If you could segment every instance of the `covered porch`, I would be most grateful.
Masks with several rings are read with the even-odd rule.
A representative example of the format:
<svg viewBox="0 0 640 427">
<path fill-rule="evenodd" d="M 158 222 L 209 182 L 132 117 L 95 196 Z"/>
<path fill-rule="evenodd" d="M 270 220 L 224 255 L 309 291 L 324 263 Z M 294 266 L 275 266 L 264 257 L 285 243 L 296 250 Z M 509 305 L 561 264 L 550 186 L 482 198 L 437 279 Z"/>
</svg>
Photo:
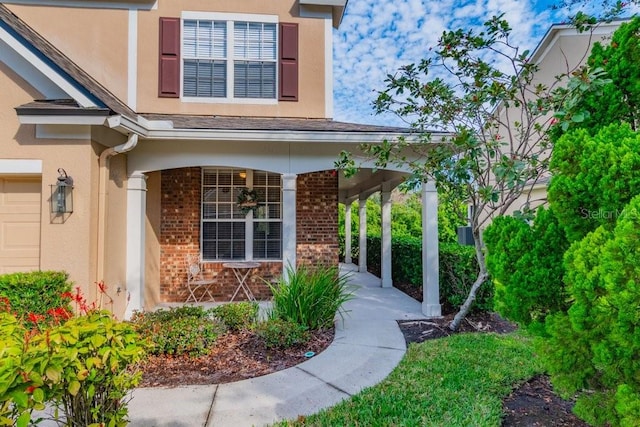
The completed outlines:
<svg viewBox="0 0 640 427">
<path fill-rule="evenodd" d="M 237 284 L 234 276 L 223 264 L 230 260 L 260 262 L 260 267 L 248 282 L 258 299 L 269 299 L 268 286 L 263 282 L 275 280 L 290 266 L 322 264 L 338 265 L 338 203 L 345 203 L 349 217 L 351 201 L 359 201 L 360 230 L 347 228 L 346 234 L 359 233 L 361 250 L 366 254 L 366 199 L 376 191 L 382 193 L 382 275 L 379 286 L 391 288 L 391 191 L 405 179 L 407 172 L 400 170 L 375 170 L 375 165 L 365 163 L 355 176 L 346 178 L 333 167 L 341 151 L 357 151 L 360 143 L 376 143 L 402 135 L 395 129 L 331 122 L 313 123 L 313 128 L 297 128 L 310 123 L 299 121 L 280 121 L 279 125 L 297 127 L 291 130 L 249 129 L 219 130 L 211 123 L 204 128 L 177 128 L 176 123 L 155 124 L 157 130 L 141 137 L 135 149 L 127 153 L 127 236 L 126 289 L 129 303 L 124 317 L 129 317 L 136 310 L 151 309 L 159 304 L 181 302 L 180 294 L 186 281 L 185 254 L 190 253 L 200 254 L 211 274 L 219 283 L 220 294 L 214 296 L 217 301 L 226 301 Z M 437 194 L 433 183 L 424 183 L 422 193 L 424 300 L 422 311 L 425 316 L 440 316 L 438 280 Z M 250 212 L 238 212 L 237 192 L 244 189 L 259 192 L 261 208 Z M 367 272 L 366 257 L 361 256 L 358 267 L 359 272 Z M 273 121 L 265 119 L 259 124 L 273 126 Z M 337 131 L 338 126 L 351 126 Z"/>
</svg>

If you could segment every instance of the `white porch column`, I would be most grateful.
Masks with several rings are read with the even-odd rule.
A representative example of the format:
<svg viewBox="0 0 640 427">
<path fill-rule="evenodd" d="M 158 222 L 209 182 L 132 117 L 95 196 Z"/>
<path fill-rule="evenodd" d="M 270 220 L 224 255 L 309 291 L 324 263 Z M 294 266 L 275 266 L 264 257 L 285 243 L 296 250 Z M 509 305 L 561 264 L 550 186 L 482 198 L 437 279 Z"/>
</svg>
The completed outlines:
<svg viewBox="0 0 640 427">
<path fill-rule="evenodd" d="M 129 300 L 124 315 L 124 319 L 130 319 L 135 310 L 142 310 L 144 306 L 145 278 L 145 229 L 146 207 L 146 182 L 147 176 L 140 173 L 135 173 L 127 180 L 127 201 L 126 234 L 127 238 L 126 247 L 126 287 L 127 295 Z"/>
<path fill-rule="evenodd" d="M 283 274 L 285 274 L 289 266 L 294 269 L 296 268 L 296 251 L 297 247 L 296 224 L 296 184 L 297 174 L 283 174 L 282 178 L 283 190 L 283 197 L 282 204 L 283 210 L 282 215 L 283 227 L 282 231 L 283 247 Z"/>
<path fill-rule="evenodd" d="M 441 317 L 441 306 L 439 300 L 439 257 L 438 234 L 438 199 L 436 187 L 433 181 L 423 182 L 422 189 L 422 253 L 423 275 L 423 296 L 422 311 L 425 316 L 430 317 Z"/>
<path fill-rule="evenodd" d="M 352 215 L 351 202 L 346 200 L 345 205 L 345 264 L 352 264 L 352 241 L 351 243 L 352 235 Z"/>
<path fill-rule="evenodd" d="M 382 230 L 381 249 L 381 281 L 382 287 L 393 287 L 392 276 L 392 247 L 391 242 L 392 238 L 391 229 L 391 188 L 389 183 L 382 183 L 381 202 L 381 209 L 382 217 L 381 226 Z"/>
<path fill-rule="evenodd" d="M 367 198 L 361 195 L 358 202 L 359 214 L 359 272 L 367 272 L 367 243 L 366 239 L 367 235 L 367 223 L 366 202 Z"/>
</svg>

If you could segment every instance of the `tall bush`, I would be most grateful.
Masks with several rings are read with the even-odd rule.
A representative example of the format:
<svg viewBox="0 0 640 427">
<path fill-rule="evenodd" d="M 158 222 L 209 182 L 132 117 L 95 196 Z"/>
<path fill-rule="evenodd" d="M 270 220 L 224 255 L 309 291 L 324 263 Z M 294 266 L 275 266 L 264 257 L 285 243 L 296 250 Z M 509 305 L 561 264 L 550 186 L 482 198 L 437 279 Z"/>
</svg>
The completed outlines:
<svg viewBox="0 0 640 427">
<path fill-rule="evenodd" d="M 336 313 L 343 313 L 343 304 L 352 298 L 353 294 L 348 284 L 348 276 L 340 275 L 337 268 L 320 266 L 312 268 L 300 265 L 296 270 L 288 265 L 286 273 L 274 284 L 269 284 L 273 295 L 273 305 L 271 313 L 271 318 L 278 318 L 304 326 L 311 330 L 327 328 L 332 326 Z"/>
<path fill-rule="evenodd" d="M 566 394 L 579 393 L 574 411 L 591 424 L 633 426 L 640 418 L 640 336 L 640 317 L 637 310 L 640 305 L 640 251 L 637 246 L 640 239 L 640 195 L 622 211 L 612 232 L 602 225 L 582 240 L 572 244 L 565 257 L 567 291 L 573 303 L 566 314 L 562 313 L 548 317 L 547 328 L 550 338 L 543 347 L 548 367 L 555 385 Z"/>
<path fill-rule="evenodd" d="M 564 270 L 563 263 L 563 256 L 569 245 L 563 230 L 552 211 L 540 207 L 531 225 L 525 219 L 508 216 L 498 217 L 485 231 L 483 236 L 487 251 L 487 268 L 491 275 L 495 288 L 494 302 L 496 311 L 505 317 L 533 330 L 541 332 L 546 316 L 551 313 L 566 311 L 567 304 L 563 281 Z"/>
<path fill-rule="evenodd" d="M 610 230 L 614 226 L 618 215 L 631 198 L 640 192 L 640 134 L 634 132 L 628 124 L 613 124 L 603 128 L 592 137 L 587 130 L 580 129 L 567 133 L 558 140 L 554 148 L 550 167 L 554 173 L 549 186 L 548 198 L 556 216 L 565 229 L 569 240 L 573 242 L 580 239 L 601 225 Z"/>
</svg>

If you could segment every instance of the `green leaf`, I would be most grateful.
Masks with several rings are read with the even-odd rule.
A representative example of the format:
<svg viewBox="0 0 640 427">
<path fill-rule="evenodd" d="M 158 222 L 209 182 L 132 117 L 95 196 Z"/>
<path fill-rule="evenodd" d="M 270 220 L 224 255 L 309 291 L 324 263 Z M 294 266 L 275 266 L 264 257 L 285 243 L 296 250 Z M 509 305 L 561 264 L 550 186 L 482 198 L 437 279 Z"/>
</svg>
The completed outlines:
<svg viewBox="0 0 640 427">
<path fill-rule="evenodd" d="M 45 373 L 46 377 L 50 380 L 55 384 L 59 383 L 61 379 L 62 370 L 59 368 L 51 367 L 51 366 L 46 369 Z"/>
<path fill-rule="evenodd" d="M 35 388 L 32 395 L 33 400 L 38 403 L 42 403 L 44 400 L 45 396 L 44 391 L 40 388 Z"/>
<path fill-rule="evenodd" d="M 72 396 L 76 396 L 78 393 L 80 389 L 81 385 L 79 381 L 75 380 L 74 380 L 70 382 L 68 387 L 67 390 Z"/>
<path fill-rule="evenodd" d="M 28 425 L 31 419 L 31 415 L 29 411 L 24 411 L 20 416 L 17 421 L 16 426 L 19 427 L 28 427 Z"/>
</svg>

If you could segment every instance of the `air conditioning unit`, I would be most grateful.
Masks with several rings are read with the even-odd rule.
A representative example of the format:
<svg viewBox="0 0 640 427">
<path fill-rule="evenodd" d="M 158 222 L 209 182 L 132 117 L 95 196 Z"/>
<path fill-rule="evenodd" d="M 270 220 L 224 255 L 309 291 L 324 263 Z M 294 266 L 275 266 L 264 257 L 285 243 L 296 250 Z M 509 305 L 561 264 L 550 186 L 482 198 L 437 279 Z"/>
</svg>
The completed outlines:
<svg viewBox="0 0 640 427">
<path fill-rule="evenodd" d="M 472 246 L 475 244 L 471 226 L 462 226 L 457 228 L 458 242 L 462 245 L 467 245 Z"/>
</svg>

